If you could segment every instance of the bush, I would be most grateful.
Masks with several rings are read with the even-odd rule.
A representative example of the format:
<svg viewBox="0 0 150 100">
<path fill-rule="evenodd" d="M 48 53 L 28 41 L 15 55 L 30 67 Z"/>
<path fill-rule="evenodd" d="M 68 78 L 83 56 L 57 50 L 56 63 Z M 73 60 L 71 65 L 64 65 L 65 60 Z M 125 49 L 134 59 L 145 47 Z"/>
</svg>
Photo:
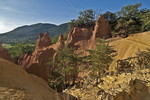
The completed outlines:
<svg viewBox="0 0 150 100">
<path fill-rule="evenodd" d="M 21 55 L 21 54 L 25 53 L 26 54 L 31 55 L 35 48 L 35 45 L 31 44 L 19 43 L 17 44 L 16 44 L 11 48 L 8 49 L 9 54 L 10 52 L 11 58 L 12 58 L 14 62 L 18 60 L 18 59 Z"/>
</svg>

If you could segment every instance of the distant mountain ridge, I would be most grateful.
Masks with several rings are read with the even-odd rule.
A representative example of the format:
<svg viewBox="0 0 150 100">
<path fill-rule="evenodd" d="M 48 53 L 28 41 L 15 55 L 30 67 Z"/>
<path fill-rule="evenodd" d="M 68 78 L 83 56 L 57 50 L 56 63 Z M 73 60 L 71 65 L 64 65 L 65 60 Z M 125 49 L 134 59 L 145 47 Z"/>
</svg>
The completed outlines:
<svg viewBox="0 0 150 100">
<path fill-rule="evenodd" d="M 25 42 L 33 42 L 37 40 L 38 36 L 39 33 L 43 33 L 48 31 L 50 34 L 49 33 L 50 37 L 58 36 L 61 32 L 62 34 L 65 33 L 67 30 L 68 32 L 68 23 L 66 23 L 59 25 L 58 26 L 54 24 L 44 23 L 36 23 L 38 24 L 28 25 L 27 25 L 16 28 L 13 30 L 12 31 L 1 34 L 0 35 L 0 41 L 2 41 L 4 43 L 10 43 Z"/>
</svg>

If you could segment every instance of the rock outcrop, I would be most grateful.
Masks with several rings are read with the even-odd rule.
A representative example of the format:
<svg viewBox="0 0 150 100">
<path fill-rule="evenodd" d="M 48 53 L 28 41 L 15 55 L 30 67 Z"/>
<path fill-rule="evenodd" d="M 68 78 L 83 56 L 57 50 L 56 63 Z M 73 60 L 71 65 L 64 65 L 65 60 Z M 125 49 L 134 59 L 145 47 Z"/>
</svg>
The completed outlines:
<svg viewBox="0 0 150 100">
<path fill-rule="evenodd" d="M 76 27 L 69 33 L 68 38 L 68 40 L 72 42 L 75 42 L 83 40 L 89 40 L 91 38 L 92 34 L 92 29 L 84 28 L 80 28 Z"/>
<path fill-rule="evenodd" d="M 47 81 L 41 80 L 43 79 L 36 77 L 38 76 L 30 75 L 24 70 L 19 66 L 16 65 L 10 62 L 0 58 L 0 100 L 63 100 L 63 96 L 62 96 L 55 91 L 50 88 L 49 87 L 46 82 Z"/>
<path fill-rule="evenodd" d="M 145 83 L 144 85 L 143 81 L 136 79 L 134 80 L 132 80 L 129 82 L 130 88 L 129 92 L 123 91 L 118 94 L 114 97 L 114 100 L 149 100 L 150 98 L 150 87 L 149 86 L 145 86 Z"/>
<path fill-rule="evenodd" d="M 75 49 L 75 53 L 79 53 L 82 52 L 81 56 L 85 56 L 89 54 L 88 53 L 86 50 L 90 50 L 95 48 L 95 40 L 93 40 L 91 39 L 92 35 L 92 29 L 82 28 L 75 27 L 68 35 L 67 43 L 69 43 L 69 47 L 73 48 Z"/>
<path fill-rule="evenodd" d="M 47 81 L 48 77 L 48 73 L 50 69 L 44 65 L 41 65 L 37 63 L 35 63 L 31 64 L 31 66 L 29 68 L 25 69 L 29 74 L 33 74 L 37 76 L 42 78 L 43 79 Z"/>
<path fill-rule="evenodd" d="M 47 81 L 48 79 L 48 74 L 51 69 L 51 68 L 48 64 L 50 60 L 54 55 L 56 50 L 58 50 L 58 49 L 63 47 L 65 44 L 65 42 L 62 34 L 61 36 L 60 34 L 59 39 L 56 44 L 52 45 L 51 46 L 50 37 L 49 38 L 48 33 L 44 34 L 41 33 L 39 36 L 39 40 L 38 38 L 35 50 L 32 54 L 33 55 L 22 54 L 18 60 L 18 65 L 24 66 L 23 67 L 24 69 L 31 74 L 37 75 L 38 76 L 42 78 Z"/>
<path fill-rule="evenodd" d="M 74 48 L 76 48 L 75 53 L 79 53 L 82 52 L 82 56 L 84 56 L 88 55 L 88 52 L 85 50 L 91 50 L 95 48 L 95 39 L 98 38 L 103 38 L 107 39 L 112 37 L 111 34 L 111 29 L 108 21 L 105 21 L 104 17 L 101 15 L 100 15 L 96 22 L 96 24 L 93 32 L 92 28 L 80 28 L 76 27 L 69 33 L 68 37 L 68 41 L 70 41 L 70 46 Z"/>
<path fill-rule="evenodd" d="M 84 80 L 84 82 L 80 88 L 77 88 L 77 86 L 72 87 L 72 88 L 64 90 L 65 93 L 71 94 L 76 97 L 80 97 L 81 100 L 149 100 L 150 98 L 150 69 L 146 69 L 142 70 L 134 71 L 130 73 L 126 73 L 124 72 L 120 74 L 108 75 L 107 75 L 102 78 L 101 79 L 100 83 L 96 85 L 95 83 L 97 82 L 93 81 L 92 81 L 89 79 Z"/>
<path fill-rule="evenodd" d="M 39 49 L 50 46 L 51 45 L 51 41 L 49 35 L 49 33 L 47 31 L 45 34 L 41 33 L 39 35 L 39 39 L 37 40 L 36 49 Z"/>
<path fill-rule="evenodd" d="M 60 33 L 59 38 L 56 44 L 53 44 L 52 47 L 56 50 L 57 50 L 65 46 L 65 40 L 62 34 L 61 35 Z"/>
<path fill-rule="evenodd" d="M 23 67 L 26 71 L 30 73 L 38 76 L 42 78 L 47 81 L 48 79 L 48 73 L 51 67 L 50 68 L 48 64 L 52 56 L 53 57 L 55 53 L 55 50 L 51 47 L 46 47 L 48 48 L 39 49 L 35 50 L 31 56 L 25 55 L 27 54 L 21 54 L 23 55 L 19 58 L 18 63 L 19 65 L 23 66 Z M 35 64 L 36 62 L 37 64 L 37 65 Z"/>
<path fill-rule="evenodd" d="M 111 28 L 108 21 L 105 21 L 104 17 L 101 15 L 100 15 L 96 22 L 96 23 L 93 33 L 92 39 L 95 40 L 95 38 L 105 38 L 103 39 L 111 38 L 112 37 L 111 32 Z"/>
<path fill-rule="evenodd" d="M 12 60 L 8 52 L 5 48 L 2 47 L 2 42 L 0 42 L 0 58 L 6 59 L 7 60 L 12 61 Z"/>
</svg>

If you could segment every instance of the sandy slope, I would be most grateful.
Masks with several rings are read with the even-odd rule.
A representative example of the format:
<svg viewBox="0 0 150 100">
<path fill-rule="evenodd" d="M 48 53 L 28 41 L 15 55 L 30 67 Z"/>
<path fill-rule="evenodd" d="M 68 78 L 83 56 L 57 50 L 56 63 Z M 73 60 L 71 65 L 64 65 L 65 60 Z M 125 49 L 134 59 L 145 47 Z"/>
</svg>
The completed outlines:
<svg viewBox="0 0 150 100">
<path fill-rule="evenodd" d="M 0 58 L 0 100 L 19 100 L 17 99 L 24 100 L 60 100 L 58 94 L 58 93 L 53 90 L 49 88 L 45 81 L 33 75 L 30 75 L 26 72 L 20 67 L 8 61 L 4 60 Z"/>
<path fill-rule="evenodd" d="M 142 50 L 141 51 L 148 49 L 146 48 L 150 48 L 150 32 L 143 32 L 145 33 L 141 33 L 130 35 L 129 37 L 117 40 L 110 43 L 110 44 L 118 53 L 118 55 L 114 58 L 117 59 L 125 59 L 129 57 L 134 57 L 138 51 L 138 50 Z M 115 66 L 115 62 L 113 62 L 112 66 Z"/>
</svg>

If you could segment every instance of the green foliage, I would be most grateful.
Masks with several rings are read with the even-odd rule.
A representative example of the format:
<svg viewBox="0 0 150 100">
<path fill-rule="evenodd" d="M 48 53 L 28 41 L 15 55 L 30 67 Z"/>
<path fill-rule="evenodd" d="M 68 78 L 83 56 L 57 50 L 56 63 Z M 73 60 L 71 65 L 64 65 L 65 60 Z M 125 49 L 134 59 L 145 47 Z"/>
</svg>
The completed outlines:
<svg viewBox="0 0 150 100">
<path fill-rule="evenodd" d="M 150 31 L 150 10 L 147 10 L 146 13 L 144 13 L 141 19 L 142 23 L 142 31 Z"/>
<path fill-rule="evenodd" d="M 53 70 L 49 75 L 48 83 L 49 87 L 50 87 L 55 90 L 57 90 L 57 92 L 62 92 L 62 90 L 63 90 L 65 85 L 63 79 L 62 75 L 57 72 L 58 71 Z"/>
<path fill-rule="evenodd" d="M 54 86 L 57 90 L 60 89 L 68 88 L 67 87 L 68 84 L 69 86 L 72 81 L 73 83 L 74 84 L 78 74 L 79 70 L 77 67 L 80 65 L 82 60 L 81 57 L 78 57 L 79 54 L 75 54 L 73 49 L 69 48 L 67 47 L 69 46 L 65 46 L 64 48 L 59 49 L 56 53 L 56 54 L 55 58 L 52 58 L 50 62 L 50 66 L 51 65 L 53 69 L 51 73 L 50 72 L 50 76 L 51 78 L 49 79 L 50 83 L 52 83 L 55 85 L 51 85 L 49 86 Z M 64 84 L 60 87 L 57 85 L 61 85 L 58 83 L 60 83 Z M 62 81 L 63 79 L 63 83 Z M 53 74 L 54 73 L 56 74 Z"/>
<path fill-rule="evenodd" d="M 140 30 L 141 26 L 137 24 L 136 20 L 132 19 L 121 18 L 119 19 L 118 19 L 116 27 L 115 26 L 116 31 L 125 30 L 125 35 L 129 36 L 127 35 L 132 34 L 140 32 Z"/>
<path fill-rule="evenodd" d="M 29 44 L 19 43 L 13 46 L 13 47 L 8 49 L 8 51 L 10 54 L 14 62 L 19 58 L 17 57 L 20 57 L 22 53 L 27 53 L 25 54 L 31 55 L 35 48 L 35 45 Z"/>
<path fill-rule="evenodd" d="M 81 11 L 80 10 L 79 15 L 77 20 L 74 19 L 70 21 L 72 22 L 69 22 L 69 29 L 72 29 L 74 27 L 93 27 L 95 24 L 95 20 L 97 12 L 91 9 L 86 9 L 88 10 Z"/>
<path fill-rule="evenodd" d="M 108 44 L 108 42 L 102 39 L 97 39 L 96 49 L 94 50 L 89 50 L 89 57 L 88 55 L 86 59 L 88 60 L 88 65 L 91 66 L 91 71 L 90 76 L 92 76 L 92 78 L 97 79 L 101 77 L 105 71 L 107 69 L 108 69 L 109 66 L 113 60 L 113 58 L 112 60 L 113 54 L 111 54 L 115 52 Z"/>
<path fill-rule="evenodd" d="M 59 37 L 58 36 L 54 36 L 51 40 L 52 44 L 55 44 L 58 40 Z"/>
<path fill-rule="evenodd" d="M 145 30 L 144 26 L 145 27 L 143 24 L 143 29 L 142 26 L 142 20 L 144 24 L 143 14 L 144 15 L 145 14 L 145 10 L 144 9 L 140 10 L 139 9 L 140 5 L 141 7 L 141 3 L 137 3 L 133 5 L 128 5 L 124 7 L 122 7 L 121 11 L 117 12 L 118 16 L 117 24 L 116 25 L 115 30 L 116 32 L 123 31 L 124 31 L 124 35 L 128 36 L 128 35 L 141 32 L 141 30 Z M 146 26 L 147 28 L 147 23 Z M 146 18 L 146 15 L 145 16 Z"/>
<path fill-rule="evenodd" d="M 141 3 L 137 3 L 133 5 L 128 5 L 124 7 L 122 7 L 121 11 L 118 11 L 118 15 L 121 17 L 132 18 L 136 17 L 136 16 L 139 12 L 138 8 L 141 6 Z"/>
<path fill-rule="evenodd" d="M 106 20 L 111 21 L 115 21 L 117 18 L 116 14 L 109 11 L 106 11 L 103 15 L 105 19 Z"/>
<path fill-rule="evenodd" d="M 51 24 L 44 24 L 40 23 L 38 24 L 31 25 L 29 26 L 25 26 L 19 27 L 11 31 L 4 34 L 0 34 L 0 41 L 4 42 L 2 43 L 12 44 L 16 44 L 22 42 L 30 44 L 31 43 L 35 43 L 37 41 L 39 34 L 40 33 L 44 33 L 48 31 L 50 34 L 49 33 L 50 37 L 59 36 L 60 33 L 63 34 L 67 31 L 68 31 L 68 23 L 65 23 L 58 26 Z"/>
<path fill-rule="evenodd" d="M 12 48 L 12 45 L 10 44 L 4 44 L 3 42 L 2 46 L 7 49 Z"/>
<path fill-rule="evenodd" d="M 69 32 L 70 31 L 66 31 L 64 34 L 64 38 L 66 41 L 69 33 Z"/>
<path fill-rule="evenodd" d="M 137 3 L 133 5 L 129 5 L 122 7 L 121 11 L 119 11 L 115 14 L 116 13 L 112 13 L 108 11 L 103 14 L 105 18 L 106 19 L 110 21 L 111 26 L 114 33 L 117 32 L 118 34 L 118 32 L 122 34 L 123 36 L 127 36 L 131 34 L 147 31 L 149 31 L 150 29 L 150 10 L 145 8 L 146 9 L 139 9 L 139 8 L 141 5 L 141 3 Z M 116 18 L 115 16 L 116 14 Z"/>
</svg>

